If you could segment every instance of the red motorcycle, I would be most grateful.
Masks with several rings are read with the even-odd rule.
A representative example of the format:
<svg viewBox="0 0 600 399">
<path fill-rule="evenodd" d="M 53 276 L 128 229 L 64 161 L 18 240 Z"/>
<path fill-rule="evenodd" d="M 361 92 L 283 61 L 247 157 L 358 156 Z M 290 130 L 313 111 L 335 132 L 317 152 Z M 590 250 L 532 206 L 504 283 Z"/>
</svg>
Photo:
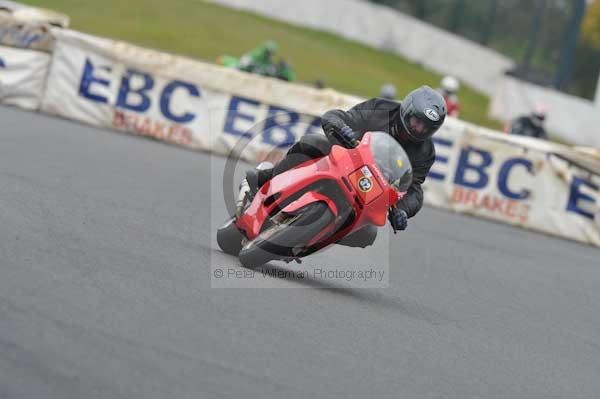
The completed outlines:
<svg viewBox="0 0 600 399">
<path fill-rule="evenodd" d="M 254 197 L 242 205 L 241 212 L 218 230 L 217 239 L 220 248 L 226 253 L 238 256 L 244 267 L 256 267 L 273 260 L 292 261 L 304 257 L 338 241 L 368 224 L 379 226 L 385 225 L 388 212 L 405 194 L 412 181 L 412 171 L 409 159 L 401 145 L 388 134 L 383 132 L 367 132 L 355 147 L 349 149 L 335 144 L 328 156 L 310 160 L 274 177 L 260 188 Z"/>
</svg>

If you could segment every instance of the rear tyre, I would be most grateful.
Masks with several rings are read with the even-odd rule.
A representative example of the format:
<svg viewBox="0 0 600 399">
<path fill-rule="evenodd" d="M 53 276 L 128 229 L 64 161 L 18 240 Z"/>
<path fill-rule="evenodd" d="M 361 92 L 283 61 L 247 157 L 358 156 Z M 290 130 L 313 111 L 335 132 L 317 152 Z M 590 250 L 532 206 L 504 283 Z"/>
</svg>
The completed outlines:
<svg viewBox="0 0 600 399">
<path fill-rule="evenodd" d="M 244 238 L 242 234 L 238 229 L 235 224 L 235 219 L 232 218 L 228 221 L 220 228 L 218 229 L 217 236 L 217 240 L 218 244 L 222 251 L 226 253 L 231 255 L 238 256 L 242 247 L 241 243 Z"/>
<path fill-rule="evenodd" d="M 297 211 L 294 215 L 289 215 L 286 220 L 273 225 L 265 230 L 253 240 L 249 242 L 243 247 L 239 253 L 239 258 L 242 265 L 249 268 L 254 268 L 262 265 L 272 260 L 294 257 L 293 249 L 303 248 L 314 237 L 334 221 L 334 217 L 326 204 L 322 202 L 315 202 Z"/>
</svg>

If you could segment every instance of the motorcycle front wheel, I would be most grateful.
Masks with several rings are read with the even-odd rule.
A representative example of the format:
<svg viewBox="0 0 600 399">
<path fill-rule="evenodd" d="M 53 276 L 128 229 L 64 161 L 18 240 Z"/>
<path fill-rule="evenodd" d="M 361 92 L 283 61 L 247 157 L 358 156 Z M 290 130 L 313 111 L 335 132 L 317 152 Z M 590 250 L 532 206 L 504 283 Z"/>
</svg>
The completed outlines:
<svg viewBox="0 0 600 399">
<path fill-rule="evenodd" d="M 246 244 L 239 253 L 239 259 L 243 267 L 254 268 L 273 260 L 295 257 L 294 250 L 304 249 L 309 241 L 334 221 L 334 216 L 327 205 L 322 202 L 316 202 L 308 205 L 291 215 L 286 215 L 286 219 L 273 224 L 253 240 Z"/>
<path fill-rule="evenodd" d="M 217 242 L 222 251 L 226 253 L 231 255 L 238 256 L 242 247 L 242 241 L 244 237 L 238 229 L 235 224 L 235 220 L 236 219 L 232 218 L 223 225 L 217 232 Z"/>
</svg>

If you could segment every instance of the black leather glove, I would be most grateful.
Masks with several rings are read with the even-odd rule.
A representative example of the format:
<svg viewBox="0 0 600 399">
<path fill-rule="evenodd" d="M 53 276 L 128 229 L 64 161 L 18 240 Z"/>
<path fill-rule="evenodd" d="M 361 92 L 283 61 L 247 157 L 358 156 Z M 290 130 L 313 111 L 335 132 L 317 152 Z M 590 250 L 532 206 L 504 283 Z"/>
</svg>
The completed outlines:
<svg viewBox="0 0 600 399">
<path fill-rule="evenodd" d="M 396 208 L 391 208 L 388 214 L 388 218 L 395 234 L 397 230 L 402 231 L 406 229 L 408 224 L 408 218 L 407 213 L 403 210 Z"/>
<path fill-rule="evenodd" d="M 347 144 L 352 147 L 352 148 L 357 146 L 358 142 L 357 135 L 349 126 L 345 126 L 340 129 L 339 130 L 339 134 L 344 142 L 346 143 L 343 144 Z"/>
</svg>

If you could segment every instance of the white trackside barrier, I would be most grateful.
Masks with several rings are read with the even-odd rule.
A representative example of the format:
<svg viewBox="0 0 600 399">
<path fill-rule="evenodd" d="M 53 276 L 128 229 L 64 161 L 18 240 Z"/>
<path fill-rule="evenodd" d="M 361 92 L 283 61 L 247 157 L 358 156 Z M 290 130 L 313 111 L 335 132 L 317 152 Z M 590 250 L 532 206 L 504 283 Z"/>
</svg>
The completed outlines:
<svg viewBox="0 0 600 399">
<path fill-rule="evenodd" d="M 53 46 L 54 38 L 51 32 L 51 27 L 48 23 L 40 21 L 30 21 L 5 13 L 0 13 L 0 45 L 21 48 L 51 52 Z"/>
<path fill-rule="evenodd" d="M 311 88 L 258 77 L 214 65 L 66 30 L 56 30 L 56 43 L 43 106 L 43 111 L 100 126 L 114 128 L 193 148 L 227 154 L 242 141 L 243 156 L 250 160 L 262 158 L 273 151 L 277 157 L 299 137 L 306 132 L 320 130 L 317 115 L 332 107 L 346 107 L 358 102 L 357 98 L 337 93 L 331 90 L 321 91 Z M 247 140 L 255 130 L 265 131 L 260 140 Z"/>
<path fill-rule="evenodd" d="M 489 113 L 491 117 L 507 122 L 517 117 L 528 114 L 534 109 L 537 104 L 543 104 L 548 110 L 546 125 L 547 130 L 560 139 L 575 145 L 600 147 L 600 137 L 597 133 L 597 128 L 600 124 L 600 106 L 590 101 L 551 89 L 527 83 L 509 76 L 503 76 L 500 80 L 491 102 Z"/>
<path fill-rule="evenodd" d="M 600 173 L 600 163 L 586 157 L 582 158 L 569 149 L 532 139 L 518 140 L 495 133 L 488 133 L 479 128 L 450 120 L 435 138 L 437 158 L 425 185 L 425 199 L 428 204 L 468 214 L 572 239 L 600 246 Z"/>
<path fill-rule="evenodd" d="M 37 51 L 0 46 L 0 103 L 8 105 L 12 105 L 31 110 L 38 110 L 44 89 L 48 67 L 51 58 L 49 54 Z"/>
<path fill-rule="evenodd" d="M 42 105 L 43 111 L 98 126 L 117 129 L 189 147 L 227 155 L 233 152 L 250 161 L 274 160 L 280 158 L 288 147 L 304 134 L 321 132 L 319 115 L 332 108 L 347 109 L 362 100 L 330 90 L 324 91 L 243 73 L 209 64 L 67 30 L 54 30 L 55 44 Z M 600 246 L 600 160 L 586 152 L 533 139 L 510 137 L 449 118 L 436 138 L 437 158 L 425 186 L 427 204 Z"/>
<path fill-rule="evenodd" d="M 6 13 L 0 13 L 0 104 L 12 105 L 31 110 L 38 110 L 44 90 L 47 72 L 51 57 L 47 52 L 51 51 L 54 39 L 51 33 L 50 26 L 43 22 L 29 22 L 16 18 Z"/>
</svg>

